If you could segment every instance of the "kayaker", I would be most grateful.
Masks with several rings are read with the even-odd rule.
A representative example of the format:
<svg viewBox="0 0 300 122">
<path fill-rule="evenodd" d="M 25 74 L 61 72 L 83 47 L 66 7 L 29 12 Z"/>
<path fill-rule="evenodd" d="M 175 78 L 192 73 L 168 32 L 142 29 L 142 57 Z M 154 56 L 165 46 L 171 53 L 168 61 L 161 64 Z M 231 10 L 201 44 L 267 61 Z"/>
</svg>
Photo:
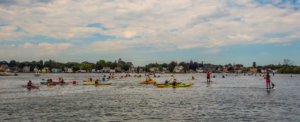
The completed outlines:
<svg viewBox="0 0 300 122">
<path fill-rule="evenodd" d="M 98 84 L 98 79 L 96 79 L 95 82 L 95 84 Z"/>
<path fill-rule="evenodd" d="M 32 86 L 32 83 L 30 79 L 27 85 L 29 86 Z"/>
<path fill-rule="evenodd" d="M 103 76 L 102 80 L 105 81 L 105 78 Z"/>
<path fill-rule="evenodd" d="M 225 78 L 224 74 L 222 77 L 223 78 Z"/>
<path fill-rule="evenodd" d="M 194 76 L 192 76 L 192 79 L 194 79 Z"/>
<path fill-rule="evenodd" d="M 270 77 L 269 73 L 267 73 L 266 78 L 266 85 L 267 89 L 271 89 L 270 84 Z"/>
<path fill-rule="evenodd" d="M 210 82 L 210 75 L 211 75 L 208 71 L 207 73 L 207 82 Z"/>
<path fill-rule="evenodd" d="M 174 79 L 173 84 L 173 86 L 176 86 L 176 79 Z"/>
<path fill-rule="evenodd" d="M 112 78 L 110 77 L 112 76 L 108 76 L 108 79 Z"/>
<path fill-rule="evenodd" d="M 160 75 L 157 76 L 160 77 Z"/>
<path fill-rule="evenodd" d="M 148 78 L 146 78 L 145 82 L 148 82 Z"/>
<path fill-rule="evenodd" d="M 92 78 L 90 78 L 90 81 L 92 81 Z"/>
<path fill-rule="evenodd" d="M 169 82 L 166 78 L 165 84 L 168 84 Z"/>
<path fill-rule="evenodd" d="M 61 79 L 61 83 L 64 83 L 64 79 Z"/>
</svg>

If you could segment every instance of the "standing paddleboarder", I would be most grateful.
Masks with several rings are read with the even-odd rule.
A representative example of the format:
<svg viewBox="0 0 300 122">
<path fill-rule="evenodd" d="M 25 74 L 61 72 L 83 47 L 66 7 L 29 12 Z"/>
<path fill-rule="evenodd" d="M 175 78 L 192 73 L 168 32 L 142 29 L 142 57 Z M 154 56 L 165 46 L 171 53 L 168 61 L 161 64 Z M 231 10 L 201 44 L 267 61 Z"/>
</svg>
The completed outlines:
<svg viewBox="0 0 300 122">
<path fill-rule="evenodd" d="M 211 75 L 208 71 L 207 73 L 207 82 L 210 82 L 210 75 Z"/>
<path fill-rule="evenodd" d="M 265 89 L 271 89 L 270 84 L 270 77 L 269 73 L 267 73 L 266 78 L 266 86 L 267 88 Z"/>
</svg>

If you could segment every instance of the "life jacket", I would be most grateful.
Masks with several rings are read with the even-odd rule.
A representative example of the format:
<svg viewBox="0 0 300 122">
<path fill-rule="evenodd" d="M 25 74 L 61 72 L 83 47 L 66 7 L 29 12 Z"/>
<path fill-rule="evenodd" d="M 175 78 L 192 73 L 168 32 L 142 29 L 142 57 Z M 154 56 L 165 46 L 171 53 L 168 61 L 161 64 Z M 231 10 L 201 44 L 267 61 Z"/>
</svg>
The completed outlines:
<svg viewBox="0 0 300 122">
<path fill-rule="evenodd" d="M 92 81 L 92 78 L 89 79 Z"/>
<path fill-rule="evenodd" d="M 29 82 L 28 85 L 29 86 L 33 85 Z"/>
</svg>

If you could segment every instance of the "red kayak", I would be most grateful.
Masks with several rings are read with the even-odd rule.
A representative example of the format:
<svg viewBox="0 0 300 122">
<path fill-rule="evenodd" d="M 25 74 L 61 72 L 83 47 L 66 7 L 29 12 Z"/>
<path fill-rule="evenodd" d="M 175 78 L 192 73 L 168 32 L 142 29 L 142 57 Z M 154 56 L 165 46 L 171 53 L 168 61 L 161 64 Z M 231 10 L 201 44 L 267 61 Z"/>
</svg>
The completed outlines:
<svg viewBox="0 0 300 122">
<path fill-rule="evenodd" d="M 28 88 L 39 88 L 41 86 L 31 86 L 23 85 L 23 87 Z"/>
</svg>

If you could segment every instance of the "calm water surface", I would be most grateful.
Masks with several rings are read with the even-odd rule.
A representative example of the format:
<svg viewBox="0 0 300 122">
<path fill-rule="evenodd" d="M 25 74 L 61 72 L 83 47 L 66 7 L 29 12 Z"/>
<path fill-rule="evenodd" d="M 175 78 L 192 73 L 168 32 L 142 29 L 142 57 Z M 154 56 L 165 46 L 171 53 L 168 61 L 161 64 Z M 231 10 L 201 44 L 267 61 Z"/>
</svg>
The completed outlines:
<svg viewBox="0 0 300 122">
<path fill-rule="evenodd" d="M 275 74 L 275 77 L 271 77 L 271 81 L 276 85 L 276 90 L 265 90 L 266 84 L 264 79 L 260 77 L 228 74 L 225 79 L 220 77 L 224 74 L 212 74 L 218 76 L 212 79 L 212 83 L 206 84 L 206 74 L 193 74 L 197 80 L 191 80 L 191 74 L 176 74 L 175 77 L 179 82 L 194 83 L 193 87 L 185 88 L 157 88 L 151 84 L 138 84 L 146 79 L 139 79 L 134 77 L 121 79 L 111 80 L 112 85 L 100 86 L 84 86 L 82 81 L 87 79 L 86 75 L 94 78 L 102 77 L 102 74 L 62 74 L 43 74 L 39 77 L 35 77 L 33 74 L 18 74 L 21 76 L 0 76 L 0 121 L 300 121 L 300 75 L 293 75 L 293 77 L 288 77 L 291 75 L 283 75 Z M 51 78 L 52 76 L 56 82 L 58 77 L 62 77 L 68 82 L 77 81 L 77 84 L 51 86 L 40 85 L 41 79 Z M 29 89 L 20 87 L 25 84 L 31 79 L 33 83 L 41 86 L 40 89 Z M 162 74 L 160 78 L 152 78 L 156 81 L 162 83 L 167 79 L 171 78 L 171 74 Z M 118 77 L 126 74 L 117 74 Z"/>
</svg>

